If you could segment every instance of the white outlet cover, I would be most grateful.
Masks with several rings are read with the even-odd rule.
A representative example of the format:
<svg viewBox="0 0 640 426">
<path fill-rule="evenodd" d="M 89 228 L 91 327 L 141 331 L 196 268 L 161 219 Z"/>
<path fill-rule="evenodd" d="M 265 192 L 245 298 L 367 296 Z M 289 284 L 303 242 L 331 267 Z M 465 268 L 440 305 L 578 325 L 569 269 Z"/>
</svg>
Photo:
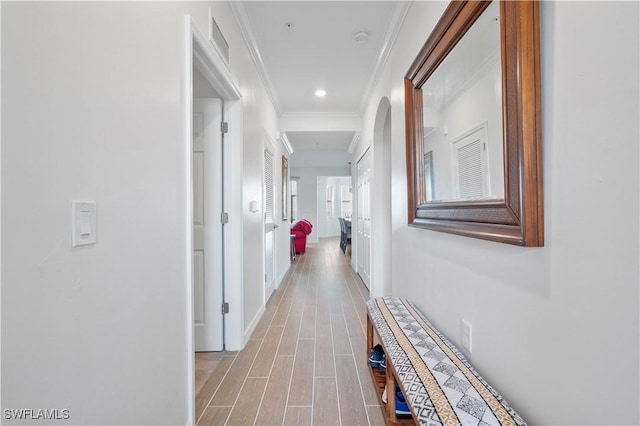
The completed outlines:
<svg viewBox="0 0 640 426">
<path fill-rule="evenodd" d="M 472 353 L 472 327 L 470 323 L 463 319 L 461 322 L 461 342 L 463 347 L 468 350 L 469 353 Z"/>
<path fill-rule="evenodd" d="M 94 244 L 97 242 L 96 221 L 96 201 L 80 201 L 72 200 L 72 247 L 75 247 Z"/>
</svg>

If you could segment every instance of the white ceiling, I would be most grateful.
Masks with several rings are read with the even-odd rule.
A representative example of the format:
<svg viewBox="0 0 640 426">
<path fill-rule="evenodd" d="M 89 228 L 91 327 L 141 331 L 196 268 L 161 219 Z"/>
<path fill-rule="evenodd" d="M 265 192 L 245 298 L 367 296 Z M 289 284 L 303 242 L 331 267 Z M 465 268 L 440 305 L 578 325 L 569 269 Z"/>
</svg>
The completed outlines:
<svg viewBox="0 0 640 426">
<path fill-rule="evenodd" d="M 350 144 L 354 136 L 355 131 L 290 131 L 286 133 L 288 139 L 296 151 L 305 150 L 345 150 Z"/>
<path fill-rule="evenodd" d="M 361 116 L 386 60 L 388 53 L 406 13 L 408 3 L 397 1 L 252 1 L 248 2 L 230 2 L 272 101 L 280 117 L 290 114 L 344 114 Z M 327 128 L 325 132 L 286 132 L 294 150 L 303 149 L 347 149 L 355 132 L 335 132 Z M 363 31 L 368 35 L 367 41 L 358 43 L 353 37 Z M 328 94 L 323 98 L 315 97 L 314 92 L 322 87 Z"/>
</svg>

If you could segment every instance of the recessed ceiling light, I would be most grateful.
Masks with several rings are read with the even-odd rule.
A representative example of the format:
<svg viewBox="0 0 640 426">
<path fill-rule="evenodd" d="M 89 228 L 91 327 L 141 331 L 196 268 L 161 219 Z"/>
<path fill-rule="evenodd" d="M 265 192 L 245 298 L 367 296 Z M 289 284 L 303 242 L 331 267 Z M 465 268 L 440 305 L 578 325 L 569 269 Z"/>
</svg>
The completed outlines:
<svg viewBox="0 0 640 426">
<path fill-rule="evenodd" d="M 318 97 L 323 97 L 327 95 L 326 91 L 322 89 L 319 89 L 315 91 L 315 95 Z"/>
</svg>

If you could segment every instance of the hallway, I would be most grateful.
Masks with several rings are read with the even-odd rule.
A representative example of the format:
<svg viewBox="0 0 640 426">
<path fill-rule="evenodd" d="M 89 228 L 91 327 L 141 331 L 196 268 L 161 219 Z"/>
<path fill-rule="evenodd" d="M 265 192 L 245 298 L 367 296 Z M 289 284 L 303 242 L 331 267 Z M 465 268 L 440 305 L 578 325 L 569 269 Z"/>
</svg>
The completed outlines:
<svg viewBox="0 0 640 426">
<path fill-rule="evenodd" d="M 367 289 L 349 265 L 349 258 L 340 251 L 338 238 L 320 239 L 320 244 L 308 245 L 306 253 L 298 256 L 280 287 L 272 296 L 267 305 L 266 312 L 243 350 L 236 353 L 212 353 L 196 354 L 196 416 L 199 425 L 306 425 L 310 424 L 333 425 L 376 425 L 385 424 L 366 362 L 366 337 L 365 333 Z M 204 378 L 207 363 L 214 365 Z"/>
</svg>

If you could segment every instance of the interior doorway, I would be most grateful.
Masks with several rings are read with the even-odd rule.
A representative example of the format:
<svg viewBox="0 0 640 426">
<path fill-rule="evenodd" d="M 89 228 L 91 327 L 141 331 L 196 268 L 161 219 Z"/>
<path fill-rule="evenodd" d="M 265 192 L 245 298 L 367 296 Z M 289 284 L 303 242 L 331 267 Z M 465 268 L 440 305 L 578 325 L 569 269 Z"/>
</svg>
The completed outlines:
<svg viewBox="0 0 640 426">
<path fill-rule="evenodd" d="M 391 107 L 389 99 L 384 96 L 379 103 L 374 127 L 373 154 L 373 168 L 372 185 L 374 189 L 371 198 L 371 286 L 370 290 L 373 296 L 377 297 L 391 294 L 391 273 L 392 263 L 391 258 L 392 254 L 391 221 L 391 160 L 393 154 L 391 150 Z"/>
<path fill-rule="evenodd" d="M 371 205 L 370 201 L 371 179 L 371 148 L 366 151 L 357 163 L 357 198 L 358 202 L 357 215 L 357 258 L 356 263 L 357 267 L 357 271 L 367 288 L 370 289 L 371 265 Z"/>
<path fill-rule="evenodd" d="M 339 236 L 341 231 L 340 227 L 339 218 L 351 218 L 352 212 L 351 199 L 351 176 L 317 176 L 317 223 L 314 232 L 318 233 L 319 238 L 327 238 Z"/>
<path fill-rule="evenodd" d="M 219 145 L 212 150 L 216 157 L 211 168 L 221 180 L 213 191 L 206 189 L 202 202 L 207 204 L 207 194 L 214 197 L 217 204 L 211 208 L 212 213 L 207 224 L 206 213 L 204 217 L 206 227 L 210 226 L 217 234 L 205 238 L 220 252 L 214 256 L 217 260 L 211 271 L 223 282 L 232 282 L 238 284 L 217 292 L 217 299 L 203 305 L 202 310 L 217 312 L 214 322 L 219 325 L 222 316 L 222 332 L 217 336 L 218 342 L 223 338 L 223 348 L 229 350 L 241 350 L 244 346 L 242 293 L 243 289 L 242 259 L 243 255 L 242 237 L 243 233 L 242 186 L 242 125 L 242 106 L 240 92 L 234 84 L 224 58 L 211 44 L 189 15 L 186 15 L 183 72 L 184 165 L 186 202 L 184 207 L 187 219 L 185 223 L 187 268 L 185 276 L 187 299 L 175 303 L 185 303 L 186 320 L 185 327 L 185 359 L 187 367 L 187 375 L 185 379 L 186 393 L 190 407 L 187 424 L 196 424 L 196 387 L 203 382 L 196 380 L 195 352 L 196 346 L 194 325 L 199 315 L 196 275 L 201 270 L 195 255 L 196 239 L 200 238 L 194 226 L 194 220 L 198 213 L 195 203 L 199 202 L 192 191 L 197 185 L 198 166 L 194 156 L 194 134 L 200 127 L 194 113 L 198 108 L 196 98 L 216 99 L 220 107 L 220 114 L 212 113 L 213 119 L 201 121 L 206 136 L 208 122 L 211 134 L 218 133 Z M 238 219 L 226 222 L 224 217 L 233 217 Z M 226 306 L 230 306 L 229 310 L 222 311 Z"/>
<path fill-rule="evenodd" d="M 263 172 L 264 176 L 263 194 L 264 202 L 264 266 L 265 276 L 263 300 L 264 305 L 275 290 L 275 237 L 278 226 L 275 221 L 274 214 L 275 187 L 274 180 L 275 173 L 274 164 L 274 148 L 265 135 L 264 144 L 264 168 Z"/>
<path fill-rule="evenodd" d="M 199 72 L 194 67 L 193 132 L 192 150 L 193 178 L 192 193 L 193 207 L 193 236 L 194 340 L 196 352 L 222 351 L 224 347 L 224 318 L 221 308 L 223 301 L 223 251 L 222 224 L 219 218 L 222 207 L 222 190 L 223 186 L 222 165 L 222 136 L 219 125 L 222 120 L 222 99 L 198 97 L 203 94 L 202 85 L 197 84 Z"/>
</svg>

